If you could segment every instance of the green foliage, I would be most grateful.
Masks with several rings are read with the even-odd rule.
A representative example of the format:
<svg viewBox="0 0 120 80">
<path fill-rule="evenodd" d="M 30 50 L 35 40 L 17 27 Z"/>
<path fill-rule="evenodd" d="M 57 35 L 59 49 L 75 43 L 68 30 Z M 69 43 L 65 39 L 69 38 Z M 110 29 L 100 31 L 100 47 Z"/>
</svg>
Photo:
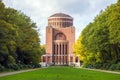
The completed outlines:
<svg viewBox="0 0 120 80">
<path fill-rule="evenodd" d="M 46 53 L 45 50 L 45 45 L 41 45 L 40 47 L 41 51 L 40 50 L 41 54 L 42 55 Z"/>
<path fill-rule="evenodd" d="M 120 70 L 120 63 L 114 64 L 116 63 L 98 63 L 94 64 L 86 64 L 81 67 L 90 68 L 102 69 L 109 70 Z"/>
<path fill-rule="evenodd" d="M 120 70 L 120 63 L 116 64 L 112 64 L 109 69 L 110 70 Z"/>
<path fill-rule="evenodd" d="M 3 67 L 0 63 L 0 71 L 4 71 L 5 70 L 4 65 Z"/>
<path fill-rule="evenodd" d="M 24 65 L 32 64 L 37 65 L 40 61 L 40 41 L 39 36 L 36 30 L 36 24 L 27 16 L 19 11 L 16 10 L 12 8 L 8 8 L 3 4 L 1 0 L 0 1 L 0 65 L 1 65 L 6 67 L 7 65 L 12 66 L 10 67 L 15 69 L 13 70 L 15 70 L 19 69 L 17 65 L 18 64 L 26 64 Z M 14 68 L 16 67 L 17 69 Z"/>
<path fill-rule="evenodd" d="M 76 42 L 74 46 L 74 52 L 78 57 L 79 55 L 80 60 L 84 61 L 82 60 L 86 59 L 87 55 L 86 57 L 87 53 L 87 51 L 83 44 L 81 43 L 82 37 L 81 35 Z"/>
<path fill-rule="evenodd" d="M 8 69 L 19 70 L 21 68 L 16 64 L 9 64 L 7 65 Z"/>
<path fill-rule="evenodd" d="M 106 7 L 108 8 L 104 10 L 106 11 L 101 12 L 100 14 L 96 16 L 93 22 L 88 24 L 84 30 L 83 30 L 81 35 L 82 37 L 82 39 L 78 38 L 77 43 L 75 46 L 77 50 L 74 50 L 78 53 L 77 54 L 82 55 L 82 57 L 84 57 L 83 61 L 85 66 L 86 65 L 87 65 L 91 67 L 95 67 L 95 65 L 97 69 L 100 65 L 103 69 L 109 69 L 114 62 L 115 64 L 119 62 L 120 62 L 120 0 L 117 0 L 119 1 L 115 4 L 111 4 L 113 5 Z M 81 54 L 86 54 L 86 56 L 84 56 Z M 81 49 L 81 45 L 82 43 L 82 47 Z M 98 64 L 101 63 L 103 64 Z M 117 69 L 119 68 L 114 68 Z"/>
</svg>

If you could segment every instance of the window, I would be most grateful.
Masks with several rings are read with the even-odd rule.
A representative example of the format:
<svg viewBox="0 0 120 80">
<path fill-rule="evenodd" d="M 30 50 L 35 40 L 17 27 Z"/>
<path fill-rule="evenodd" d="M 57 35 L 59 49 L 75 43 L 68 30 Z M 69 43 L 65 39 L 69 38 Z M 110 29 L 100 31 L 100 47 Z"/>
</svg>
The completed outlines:
<svg viewBox="0 0 120 80">
<path fill-rule="evenodd" d="M 57 40 L 66 40 L 66 38 L 64 34 L 62 33 L 58 33 L 55 38 Z"/>
</svg>

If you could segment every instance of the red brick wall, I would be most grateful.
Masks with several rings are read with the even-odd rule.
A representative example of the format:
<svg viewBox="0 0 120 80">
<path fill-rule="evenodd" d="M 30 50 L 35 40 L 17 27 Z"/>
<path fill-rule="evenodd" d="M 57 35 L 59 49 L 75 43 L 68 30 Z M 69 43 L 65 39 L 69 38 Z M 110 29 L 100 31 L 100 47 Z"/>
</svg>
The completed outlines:
<svg viewBox="0 0 120 80">
<path fill-rule="evenodd" d="M 69 48 L 68 53 L 73 53 L 73 47 L 75 40 L 75 28 L 73 27 L 68 27 L 64 28 L 53 28 L 53 39 L 51 40 L 55 40 L 55 35 L 56 37 L 57 33 L 63 32 L 61 33 L 65 34 L 66 37 L 69 43 Z"/>
<path fill-rule="evenodd" d="M 56 34 L 62 32 L 64 35 L 65 33 L 65 35 L 67 39 L 69 44 L 68 45 L 69 50 L 68 51 L 69 54 L 73 53 L 73 47 L 75 40 L 75 28 L 74 27 L 60 28 L 55 28 L 47 27 L 46 30 L 46 54 L 52 54 L 53 52 L 53 41 L 55 40 L 55 36 L 58 35 Z"/>
<path fill-rule="evenodd" d="M 52 54 L 52 50 L 53 51 L 52 49 L 53 45 L 52 47 L 53 39 L 53 28 L 52 28 L 48 26 L 47 25 L 46 32 L 46 54 Z"/>
</svg>

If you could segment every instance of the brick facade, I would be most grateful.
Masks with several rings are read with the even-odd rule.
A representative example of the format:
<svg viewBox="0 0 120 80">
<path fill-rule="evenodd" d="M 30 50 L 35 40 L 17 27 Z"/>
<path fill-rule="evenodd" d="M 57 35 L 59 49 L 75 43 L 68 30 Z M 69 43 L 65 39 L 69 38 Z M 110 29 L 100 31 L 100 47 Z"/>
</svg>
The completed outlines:
<svg viewBox="0 0 120 80">
<path fill-rule="evenodd" d="M 76 59 L 74 54 L 73 51 L 73 47 L 75 40 L 75 27 L 73 25 L 73 18 L 71 16 L 61 13 L 57 13 L 53 15 L 48 18 L 48 26 L 46 28 L 46 54 L 42 56 L 42 62 L 49 63 L 47 64 L 62 65 L 67 65 L 74 64 Z"/>
</svg>

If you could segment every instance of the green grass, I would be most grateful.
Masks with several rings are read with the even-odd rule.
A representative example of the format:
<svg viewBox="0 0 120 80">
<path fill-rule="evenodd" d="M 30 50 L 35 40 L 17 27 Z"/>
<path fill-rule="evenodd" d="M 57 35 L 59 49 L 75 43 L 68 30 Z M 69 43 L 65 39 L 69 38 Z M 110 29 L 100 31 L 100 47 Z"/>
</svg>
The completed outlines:
<svg viewBox="0 0 120 80">
<path fill-rule="evenodd" d="M 83 69 L 79 69 L 68 67 L 51 67 L 49 68 L 39 69 L 39 70 L 28 72 L 18 74 L 12 75 L 1 77 L 0 76 L 0 80 L 120 80 L 120 74 L 114 74 L 102 72 L 87 70 Z"/>
</svg>

